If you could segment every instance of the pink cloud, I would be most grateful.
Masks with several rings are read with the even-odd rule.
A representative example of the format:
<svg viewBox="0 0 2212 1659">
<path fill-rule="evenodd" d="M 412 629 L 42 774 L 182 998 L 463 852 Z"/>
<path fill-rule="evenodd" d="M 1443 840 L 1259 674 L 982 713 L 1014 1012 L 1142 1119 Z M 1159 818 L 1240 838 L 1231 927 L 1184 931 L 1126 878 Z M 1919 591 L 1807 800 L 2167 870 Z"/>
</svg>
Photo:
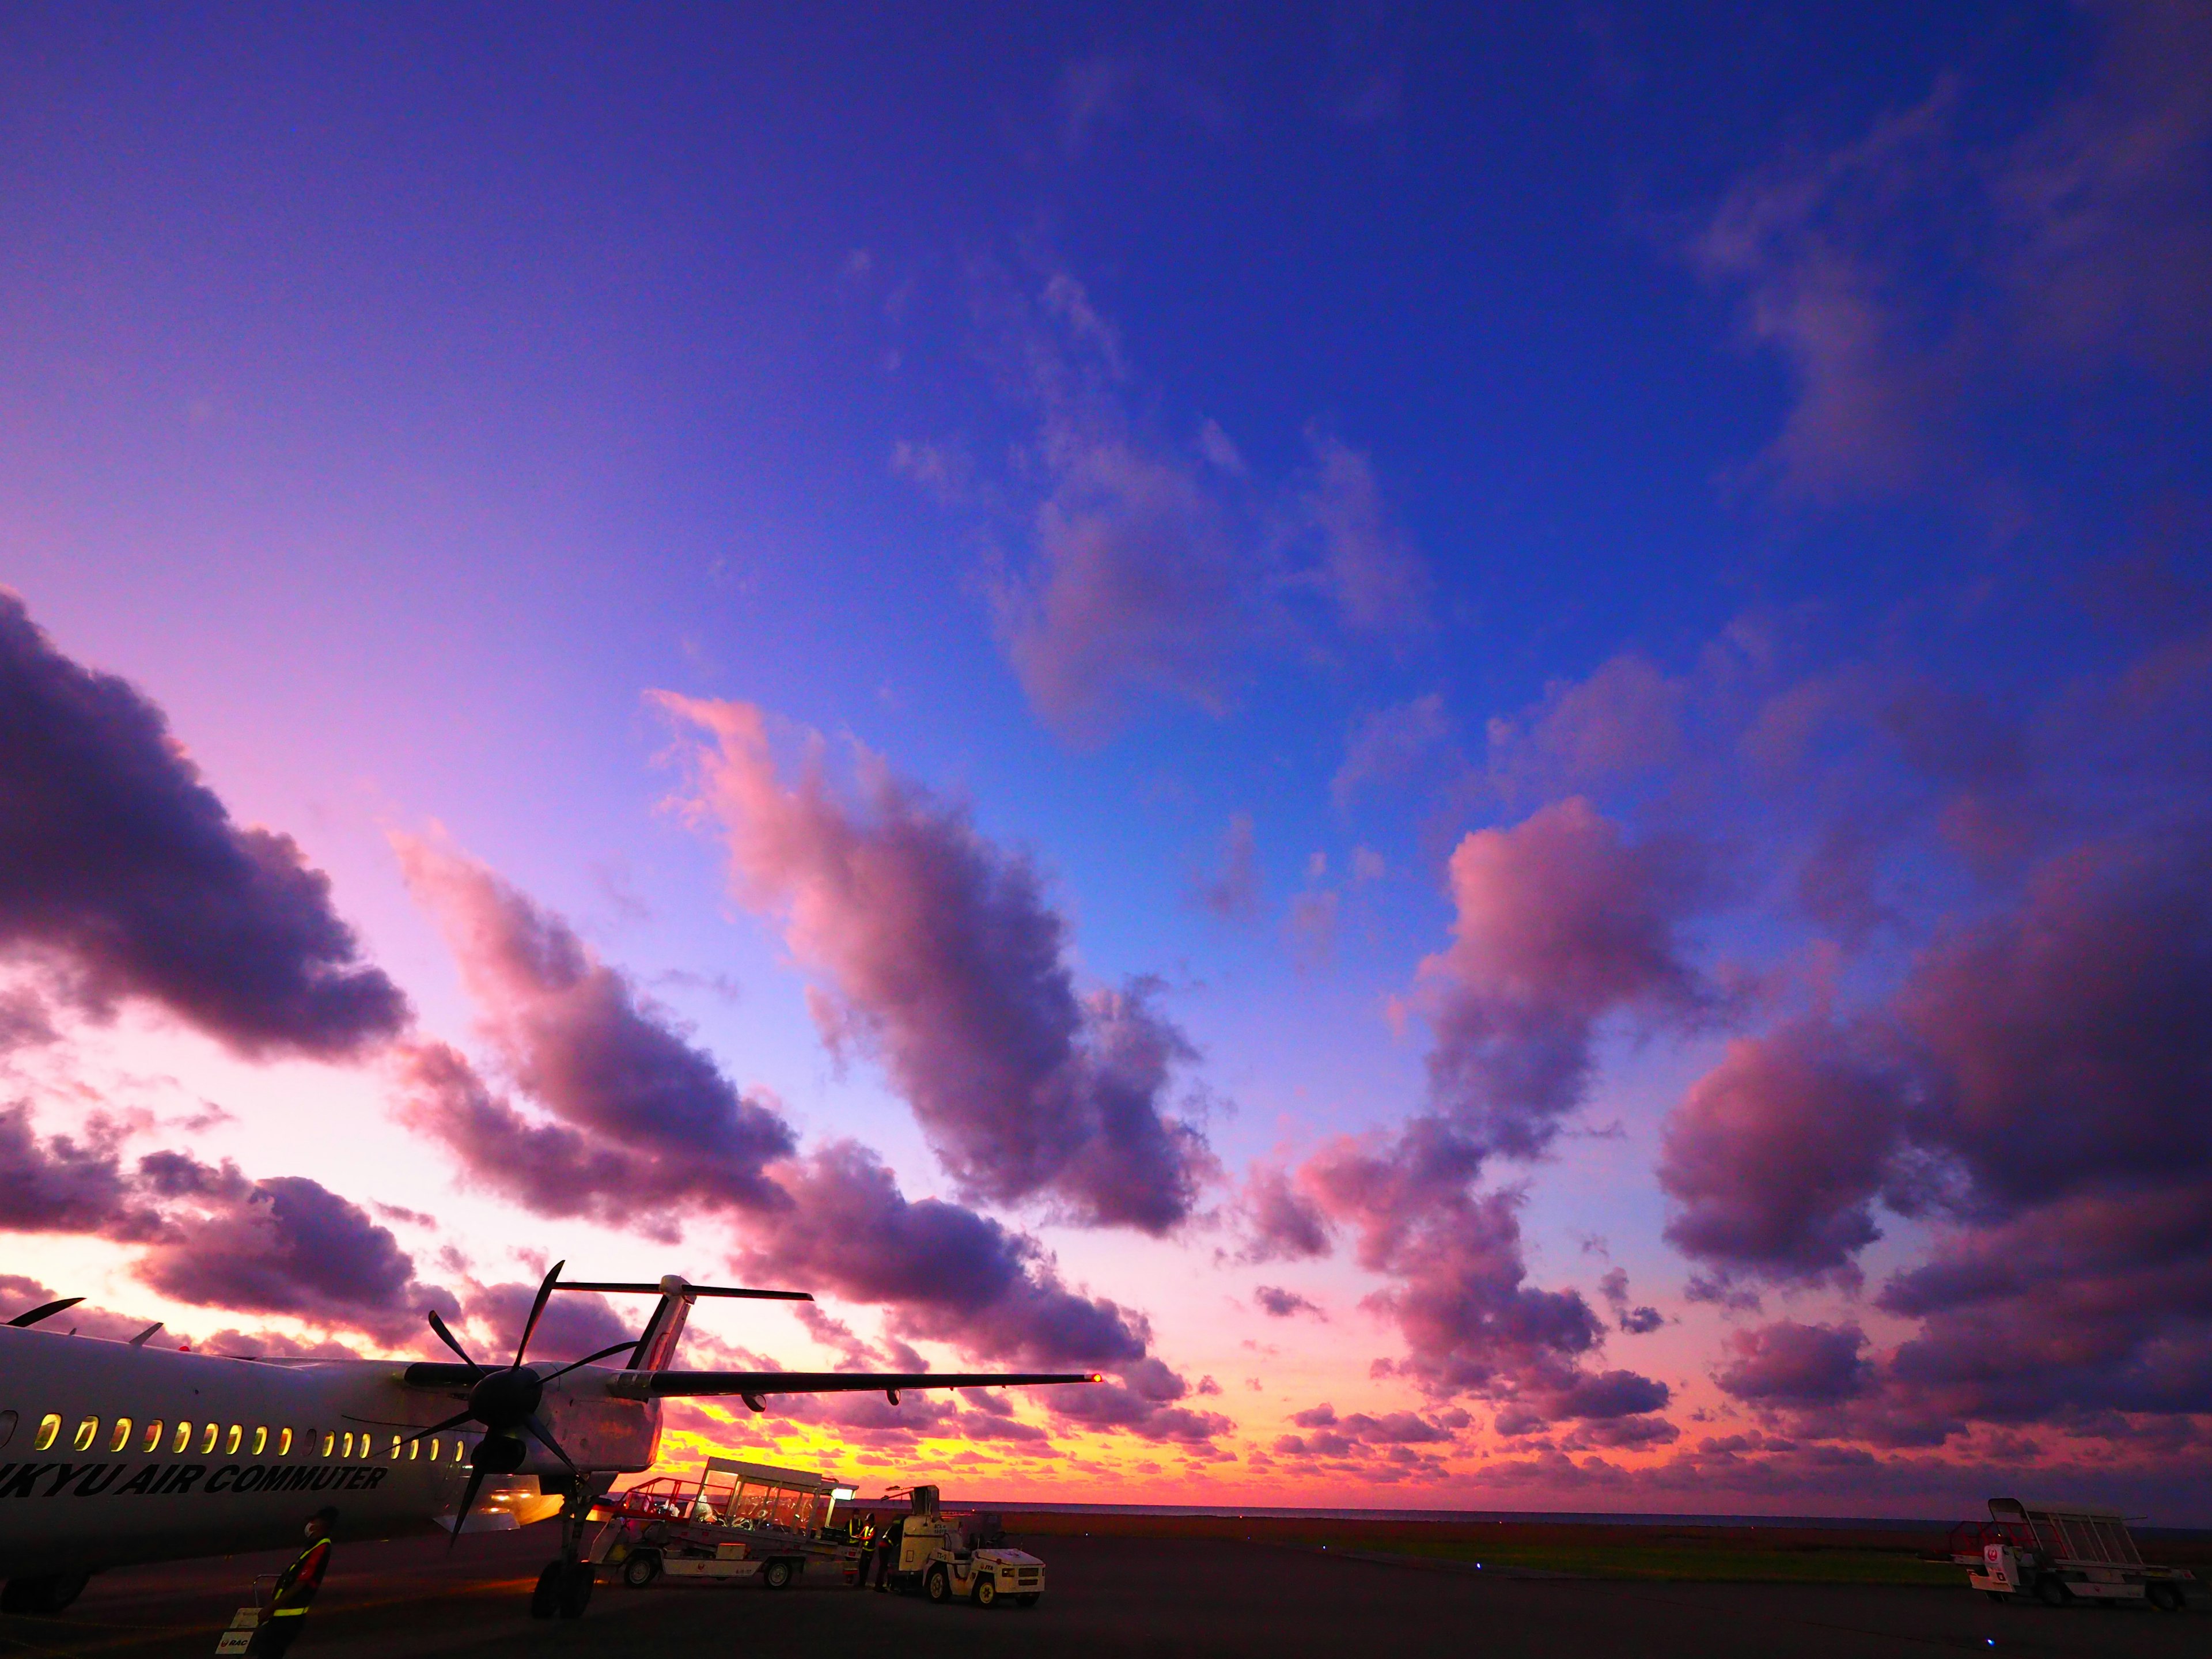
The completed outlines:
<svg viewBox="0 0 2212 1659">
<path fill-rule="evenodd" d="M 858 802 L 839 799 L 814 757 L 788 782 L 777 772 L 758 708 L 660 696 L 661 707 L 708 735 L 696 750 L 700 805 L 726 836 L 734 889 L 749 906 L 781 916 L 793 953 L 828 980 L 822 1002 L 834 1032 L 877 1053 L 963 1192 L 1000 1201 L 1048 1198 L 1075 1221 L 1167 1232 L 1188 1218 L 1213 1164 L 1200 1131 L 1166 1109 L 1175 1073 L 1196 1056 L 1180 1030 L 1158 1012 L 1152 981 L 1079 993 L 1066 959 L 1066 923 L 1046 899 L 1042 875 L 1027 858 L 986 842 L 964 811 L 872 766 Z"/>
</svg>

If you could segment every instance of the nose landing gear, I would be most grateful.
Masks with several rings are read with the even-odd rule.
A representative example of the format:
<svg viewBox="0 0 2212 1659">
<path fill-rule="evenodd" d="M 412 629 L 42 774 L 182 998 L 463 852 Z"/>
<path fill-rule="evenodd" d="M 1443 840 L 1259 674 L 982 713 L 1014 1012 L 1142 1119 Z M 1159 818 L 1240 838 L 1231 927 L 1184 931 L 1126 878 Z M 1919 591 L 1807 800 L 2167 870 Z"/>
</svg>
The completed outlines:
<svg viewBox="0 0 2212 1659">
<path fill-rule="evenodd" d="M 544 1567 L 532 1594 L 530 1611 L 532 1619 L 580 1619 L 587 1608 L 594 1586 L 594 1568 L 582 1558 L 582 1530 L 591 1500 L 580 1482 L 571 1482 L 563 1492 L 561 1556 Z"/>
</svg>

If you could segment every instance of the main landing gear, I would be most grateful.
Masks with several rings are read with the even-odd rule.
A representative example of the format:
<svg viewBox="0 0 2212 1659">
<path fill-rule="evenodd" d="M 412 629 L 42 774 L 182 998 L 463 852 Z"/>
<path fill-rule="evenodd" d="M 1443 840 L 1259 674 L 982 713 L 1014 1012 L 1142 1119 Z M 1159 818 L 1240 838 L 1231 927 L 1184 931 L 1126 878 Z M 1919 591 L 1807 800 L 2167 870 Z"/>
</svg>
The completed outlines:
<svg viewBox="0 0 2212 1659">
<path fill-rule="evenodd" d="M 0 1594 L 0 1613 L 49 1615 L 59 1613 L 74 1601 L 87 1586 L 90 1574 L 80 1572 L 9 1578 Z"/>
<path fill-rule="evenodd" d="M 582 1558 L 582 1532 L 591 1501 L 580 1481 L 572 1481 L 563 1493 L 561 1556 L 544 1566 L 532 1591 L 530 1612 L 533 1619 L 580 1618 L 589 1605 L 594 1584 L 594 1565 Z"/>
</svg>

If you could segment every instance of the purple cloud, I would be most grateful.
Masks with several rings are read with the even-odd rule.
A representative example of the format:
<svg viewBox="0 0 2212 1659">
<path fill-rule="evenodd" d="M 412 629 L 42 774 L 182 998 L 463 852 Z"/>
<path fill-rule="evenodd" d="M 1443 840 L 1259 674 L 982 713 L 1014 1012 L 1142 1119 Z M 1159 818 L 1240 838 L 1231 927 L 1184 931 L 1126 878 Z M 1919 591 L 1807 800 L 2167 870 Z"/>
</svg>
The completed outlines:
<svg viewBox="0 0 2212 1659">
<path fill-rule="evenodd" d="M 428 1048 L 413 1055 L 411 1121 L 476 1150 L 471 1168 L 494 1182 L 543 1192 L 550 1182 L 571 1184 L 574 1214 L 684 1196 L 738 1210 L 774 1209 L 783 1200 L 763 1169 L 795 1149 L 795 1139 L 779 1113 L 744 1097 L 702 1051 L 684 1040 L 664 1012 L 650 1006 L 627 977 L 599 961 L 568 926 L 476 862 L 422 841 L 394 837 L 410 888 L 440 921 L 508 1075 L 557 1122 L 532 1125 L 469 1076 L 453 1051 Z M 526 1147 L 542 1155 L 537 1165 L 507 1161 Z"/>
<path fill-rule="evenodd" d="M 755 908 L 781 913 L 793 952 L 827 976 L 830 992 L 817 1000 L 827 1037 L 878 1054 L 963 1194 L 1000 1203 L 1044 1197 L 1085 1225 L 1127 1224 L 1158 1235 L 1187 1220 L 1214 1164 L 1200 1131 L 1164 1109 L 1175 1073 L 1196 1057 L 1183 1034 L 1156 1008 L 1157 984 L 1144 979 L 1081 994 L 1066 959 L 1067 930 L 1030 860 L 984 840 L 964 811 L 874 767 L 859 804 L 837 799 L 815 761 L 788 785 L 777 774 L 758 708 L 661 696 L 661 706 L 711 736 L 697 750 L 702 805 L 725 830 L 738 895 Z"/>
<path fill-rule="evenodd" d="M 331 908 L 329 881 L 286 836 L 236 825 L 169 732 L 161 710 L 125 680 L 85 669 L 57 652 L 15 595 L 0 591 L 0 943 L 40 958 L 70 999 L 96 1012 L 131 997 L 153 1002 L 242 1054 L 342 1056 L 398 1033 L 410 1017 L 404 997 L 386 976 L 361 960 L 356 939 Z"/>
<path fill-rule="evenodd" d="M 1289 1318 L 1302 1314 L 1310 1314 L 1318 1319 L 1326 1320 L 1327 1315 L 1320 1306 L 1307 1297 L 1282 1287 L 1266 1285 L 1256 1286 L 1253 1294 L 1254 1304 L 1265 1314 L 1273 1318 Z"/>
<path fill-rule="evenodd" d="M 234 1311 L 294 1316 L 318 1324 L 361 1330 L 390 1341 L 417 1334 L 427 1307 L 457 1316 L 459 1304 L 447 1293 L 417 1282 L 413 1260 L 362 1208 L 306 1177 L 274 1177 L 252 1182 L 231 1167 L 187 1169 L 181 1158 L 168 1171 L 172 1188 L 189 1188 L 192 1204 L 174 1214 L 161 1239 L 145 1252 L 133 1270 L 150 1287 L 179 1299 Z"/>
<path fill-rule="evenodd" d="M 1428 1062 L 1432 1102 L 1486 1149 L 1520 1158 L 1542 1152 L 1582 1096 L 1589 1077 L 1593 1026 L 1608 1011 L 1629 1007 L 1676 1019 L 1695 1014 L 1705 995 L 1681 954 L 1677 929 L 1709 886 L 1686 845 L 1658 838 L 1632 846 L 1583 799 L 1573 797 L 1541 810 L 1515 828 L 1471 832 L 1451 855 L 1449 880 L 1456 910 L 1452 946 L 1422 962 L 1420 1000 L 1437 1036 Z"/>
<path fill-rule="evenodd" d="M 1730 1334 L 1729 1343 L 1737 1358 L 1717 1375 L 1718 1385 L 1729 1395 L 1757 1406 L 1828 1406 L 1859 1395 L 1871 1386 L 1874 1369 L 1863 1354 L 1868 1340 L 1856 1324 L 1812 1325 L 1784 1321 Z"/>
</svg>

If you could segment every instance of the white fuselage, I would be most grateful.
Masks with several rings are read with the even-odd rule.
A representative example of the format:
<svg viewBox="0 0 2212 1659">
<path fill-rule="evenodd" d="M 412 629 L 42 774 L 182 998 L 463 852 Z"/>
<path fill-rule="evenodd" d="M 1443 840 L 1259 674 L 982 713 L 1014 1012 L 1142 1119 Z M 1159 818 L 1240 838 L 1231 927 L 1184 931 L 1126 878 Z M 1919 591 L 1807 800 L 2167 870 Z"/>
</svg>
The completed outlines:
<svg viewBox="0 0 2212 1659">
<path fill-rule="evenodd" d="M 339 1539 L 425 1530 L 453 1513 L 470 1472 L 468 1456 L 481 1432 L 471 1425 L 407 1447 L 402 1439 L 465 1408 L 465 1390 L 405 1384 L 404 1360 L 268 1362 L 195 1354 L 0 1327 L 0 1579 L 278 1547 L 298 1538 L 306 1516 L 327 1504 L 337 1509 Z M 604 1475 L 643 1470 L 658 1455 L 659 1404 L 608 1396 L 609 1370 L 592 1366 L 549 1385 L 538 1416 L 581 1468 Z M 533 1445 L 520 1474 L 562 1474 L 556 1460 Z"/>
</svg>

